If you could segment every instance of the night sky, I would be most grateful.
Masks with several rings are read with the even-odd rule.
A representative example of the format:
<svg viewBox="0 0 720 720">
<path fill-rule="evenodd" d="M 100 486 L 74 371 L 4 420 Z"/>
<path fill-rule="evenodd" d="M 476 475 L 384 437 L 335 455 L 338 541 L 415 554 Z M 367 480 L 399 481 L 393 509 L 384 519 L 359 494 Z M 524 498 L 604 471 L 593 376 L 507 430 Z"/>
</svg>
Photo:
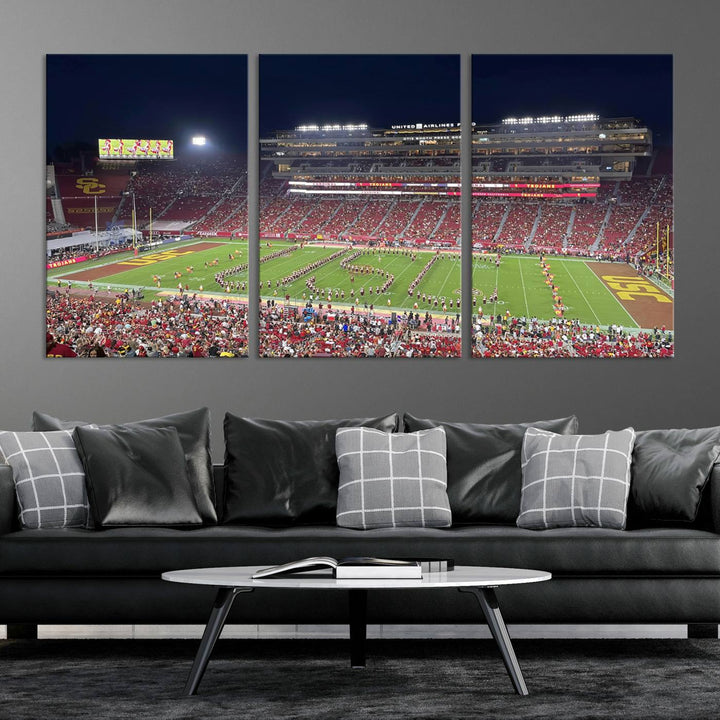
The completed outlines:
<svg viewBox="0 0 720 720">
<path fill-rule="evenodd" d="M 205 150 L 242 154 L 247 146 L 247 59 L 245 55 L 47 55 L 47 153 L 51 155 L 56 145 L 77 142 L 88 142 L 96 146 L 99 137 L 126 138 L 173 139 L 175 143 L 175 157 L 200 149 L 189 146 L 193 134 L 205 134 L 208 140 Z"/>
<path fill-rule="evenodd" d="M 247 141 L 247 60 L 245 55 L 48 55 L 47 60 L 47 152 L 51 156 L 56 145 L 84 141 L 96 148 L 98 137 L 174 139 L 176 158 L 198 150 L 188 145 L 192 134 L 205 134 L 210 144 L 204 152 L 244 153 Z M 261 55 L 259 60 L 260 90 L 260 136 L 308 123 L 366 123 L 372 127 L 421 122 L 459 122 L 460 64 L 458 55 Z M 594 111 L 604 117 L 636 116 L 654 131 L 656 144 L 672 144 L 672 55 L 474 55 L 473 60 L 473 120 L 479 124 L 496 122 L 507 116 L 567 115 Z"/>
<path fill-rule="evenodd" d="M 460 62 L 459 55 L 260 55 L 260 133 L 262 138 L 276 130 L 289 129 L 304 124 L 349 124 L 366 123 L 371 127 L 387 127 L 393 124 L 426 123 L 454 123 L 460 121 Z"/>
<path fill-rule="evenodd" d="M 635 117 L 644 121 L 653 132 L 655 144 L 672 145 L 672 55 L 474 55 L 473 60 L 473 120 L 480 124 L 497 122 L 507 117 L 513 117 L 596 113 L 603 117 Z"/>
</svg>

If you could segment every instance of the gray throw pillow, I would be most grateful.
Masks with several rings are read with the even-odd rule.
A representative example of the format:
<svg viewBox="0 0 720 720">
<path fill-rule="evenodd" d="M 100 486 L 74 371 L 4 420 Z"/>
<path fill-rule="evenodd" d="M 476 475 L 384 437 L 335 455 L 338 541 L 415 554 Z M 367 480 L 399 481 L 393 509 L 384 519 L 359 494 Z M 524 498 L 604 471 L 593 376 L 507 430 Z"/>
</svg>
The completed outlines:
<svg viewBox="0 0 720 720">
<path fill-rule="evenodd" d="M 635 432 L 632 428 L 595 435 L 561 435 L 531 427 L 526 431 L 522 452 L 522 465 L 523 477 L 520 512 L 516 526 L 528 529 L 545 529 L 557 527 L 597 527 L 619 529 L 625 529 L 627 514 L 627 502 L 630 485 L 630 469 Z"/>
<path fill-rule="evenodd" d="M 420 419 L 405 412 L 404 419 L 404 432 L 410 432 L 443 426 L 447 436 L 447 457 L 448 493 L 454 525 L 467 524 L 514 524 L 519 512 L 522 481 L 521 461 L 520 457 L 524 435 L 528 427 L 535 427 L 561 434 L 573 434 L 578 432 L 578 422 L 575 416 L 550 420 L 508 424 L 487 424 L 464 422 L 448 422 L 430 419 Z"/>
<path fill-rule="evenodd" d="M 21 527 L 31 529 L 46 528 L 87 527 L 89 520 L 89 507 L 85 484 L 84 470 L 69 431 L 62 430 L 50 432 L 0 432 L 0 451 L 8 464 L 12 466 Z"/>
<path fill-rule="evenodd" d="M 336 451 L 340 473 L 337 510 L 337 522 L 339 526 L 360 529 L 392 527 L 449 527 L 452 519 L 447 493 L 446 438 L 444 429 L 440 428 L 404 434 L 387 433 L 366 427 L 340 428 L 336 433 Z"/>
</svg>

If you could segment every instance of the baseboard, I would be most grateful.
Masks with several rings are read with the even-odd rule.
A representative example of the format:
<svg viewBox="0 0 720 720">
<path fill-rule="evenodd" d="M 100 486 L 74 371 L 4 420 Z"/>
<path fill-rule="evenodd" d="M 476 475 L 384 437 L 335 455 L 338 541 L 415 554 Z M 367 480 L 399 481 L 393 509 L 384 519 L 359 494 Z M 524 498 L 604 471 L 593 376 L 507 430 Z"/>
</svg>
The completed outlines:
<svg viewBox="0 0 720 720">
<path fill-rule="evenodd" d="M 718 637 L 717 625 L 696 624 L 630 625 L 572 625 L 568 624 L 534 625 L 509 624 L 510 636 L 516 639 L 552 638 L 563 639 L 680 639 L 690 637 Z M 25 638 L 56 639 L 201 639 L 203 625 L 40 625 L 32 635 L 33 625 L 10 625 L 9 630 L 15 639 Z M 223 629 L 222 637 L 230 639 L 267 639 L 348 638 L 348 628 L 344 625 L 229 625 Z M 489 638 L 491 633 L 483 623 L 474 624 L 408 625 L 368 625 L 368 638 L 399 638 L 436 639 Z M 0 639 L 4 627 L 0 625 Z"/>
</svg>

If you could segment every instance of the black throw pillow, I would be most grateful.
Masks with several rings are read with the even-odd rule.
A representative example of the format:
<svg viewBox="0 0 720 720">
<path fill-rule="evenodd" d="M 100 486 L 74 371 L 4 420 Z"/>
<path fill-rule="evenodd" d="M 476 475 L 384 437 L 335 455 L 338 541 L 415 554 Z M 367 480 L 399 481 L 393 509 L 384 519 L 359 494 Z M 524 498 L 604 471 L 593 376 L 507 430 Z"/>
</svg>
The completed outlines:
<svg viewBox="0 0 720 720">
<path fill-rule="evenodd" d="M 515 524 L 520 511 L 522 483 L 521 454 L 524 435 L 529 426 L 559 434 L 576 434 L 578 425 L 576 416 L 554 420 L 498 425 L 470 423 L 453 423 L 428 419 L 419 419 L 405 412 L 404 419 L 404 431 L 411 432 L 441 426 L 445 428 L 447 437 L 447 490 L 454 524 Z"/>
<path fill-rule="evenodd" d="M 186 467 L 185 454 L 176 429 L 126 426 L 80 426 L 75 429 L 73 437 L 85 471 L 89 503 L 97 527 L 102 528 L 122 526 L 178 526 L 199 525 L 203 522 L 195 502 Z"/>
<path fill-rule="evenodd" d="M 224 423 L 226 448 L 224 522 L 231 523 L 282 526 L 297 524 L 335 524 L 339 479 L 339 471 L 335 448 L 335 436 L 337 428 L 366 426 L 387 432 L 396 432 L 399 418 L 396 414 L 380 418 L 292 421 L 246 418 L 226 413 Z"/>
<path fill-rule="evenodd" d="M 704 488 L 720 455 L 720 427 L 695 429 L 667 429 L 638 431 L 633 452 L 629 506 L 629 516 L 635 522 L 655 521 L 681 523 L 691 523 L 696 520 Z"/>
<path fill-rule="evenodd" d="M 210 413 L 206 407 L 196 410 L 172 414 L 160 417 L 125 424 L 124 427 L 153 428 L 161 428 L 172 427 L 176 429 L 186 457 L 188 477 L 194 494 L 196 505 L 204 522 L 210 524 L 218 522 L 215 507 L 215 491 L 210 450 Z M 43 431 L 69 429 L 80 426 L 88 426 L 85 422 L 64 421 L 43 413 L 33 412 L 33 431 Z"/>
</svg>

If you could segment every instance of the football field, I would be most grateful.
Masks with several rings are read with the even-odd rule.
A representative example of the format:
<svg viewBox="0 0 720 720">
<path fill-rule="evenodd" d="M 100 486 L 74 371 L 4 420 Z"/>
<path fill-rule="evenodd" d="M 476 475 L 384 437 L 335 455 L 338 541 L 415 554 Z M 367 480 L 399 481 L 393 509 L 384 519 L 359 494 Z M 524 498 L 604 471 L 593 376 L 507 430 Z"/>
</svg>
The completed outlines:
<svg viewBox="0 0 720 720">
<path fill-rule="evenodd" d="M 577 319 L 585 325 L 606 327 L 613 324 L 629 329 L 650 328 L 664 325 L 669 329 L 673 329 L 673 298 L 624 263 L 595 262 L 586 259 L 549 256 L 544 259 L 565 310 L 564 318 Z M 473 266 L 473 294 L 476 304 L 474 311 L 482 309 L 484 316 L 509 313 L 516 317 L 535 317 L 541 320 L 550 320 L 556 316 L 552 287 L 547 281 L 538 256 L 502 256 L 499 268 L 491 256 L 475 256 Z M 482 297 L 490 298 L 497 287 L 498 302 L 483 304 Z"/>
<path fill-rule="evenodd" d="M 282 300 L 288 296 L 292 304 L 303 304 L 310 300 L 357 307 L 373 305 L 375 309 L 455 314 L 461 304 L 461 257 L 459 252 L 411 251 L 406 248 L 368 248 L 316 243 L 300 246 L 290 241 L 262 241 L 260 245 L 260 284 L 260 298 Z M 544 261 L 553 278 L 550 284 L 538 256 L 505 255 L 497 266 L 495 254 L 473 254 L 473 314 L 515 316 L 551 320 L 558 316 L 552 286 L 561 299 L 565 318 L 577 319 L 583 324 L 605 327 L 614 323 L 628 329 L 660 327 L 673 328 L 673 298 L 624 263 L 602 263 L 585 259 L 549 256 Z M 132 288 L 143 289 L 146 299 L 176 292 L 178 287 L 205 295 L 248 299 L 247 240 L 210 238 L 163 246 L 136 256 L 129 252 L 48 271 L 48 286 L 71 282 L 80 289 L 92 282 L 96 288 L 116 292 Z M 219 284 L 214 276 L 225 272 L 224 285 Z M 407 289 L 416 282 L 411 295 Z"/>
<path fill-rule="evenodd" d="M 373 304 L 377 309 L 410 310 L 417 304 L 417 311 L 433 310 L 435 297 L 440 308 L 443 301 L 455 310 L 461 294 L 461 259 L 459 253 L 441 253 L 430 268 L 412 296 L 408 295 L 408 288 L 429 261 L 437 255 L 434 251 L 403 252 L 406 249 L 371 249 L 355 248 L 288 283 L 282 283 L 293 271 L 324 260 L 343 249 L 335 245 L 307 245 L 289 254 L 263 263 L 260 269 L 261 296 L 265 298 L 289 295 L 291 301 L 297 303 L 309 300 L 311 294 L 325 302 L 331 297 L 331 302 L 343 305 Z M 340 263 L 355 252 L 363 253 L 350 261 L 352 265 L 363 268 L 365 272 L 352 272 Z M 273 241 L 271 248 L 261 248 L 261 255 L 278 250 L 288 245 Z M 386 291 L 379 293 L 388 277 L 393 276 L 393 281 Z M 313 277 L 316 293 L 306 283 Z M 421 300 L 424 292 L 427 299 Z"/>
<path fill-rule="evenodd" d="M 136 256 L 131 252 L 115 254 L 78 265 L 70 265 L 48 271 L 48 285 L 53 288 L 59 280 L 63 283 L 70 281 L 77 287 L 86 287 L 91 281 L 97 289 L 105 290 L 108 286 L 113 293 L 128 289 L 142 289 L 146 299 L 177 292 L 180 285 L 189 292 L 205 294 L 226 294 L 223 287 L 215 281 L 215 274 L 224 271 L 228 272 L 227 281 L 248 282 L 248 268 L 233 272 L 232 270 L 248 263 L 247 241 L 210 238 L 206 240 L 197 239 L 189 242 L 160 246 L 149 252 L 142 252 Z M 240 293 L 231 293 L 236 296 Z"/>
</svg>

